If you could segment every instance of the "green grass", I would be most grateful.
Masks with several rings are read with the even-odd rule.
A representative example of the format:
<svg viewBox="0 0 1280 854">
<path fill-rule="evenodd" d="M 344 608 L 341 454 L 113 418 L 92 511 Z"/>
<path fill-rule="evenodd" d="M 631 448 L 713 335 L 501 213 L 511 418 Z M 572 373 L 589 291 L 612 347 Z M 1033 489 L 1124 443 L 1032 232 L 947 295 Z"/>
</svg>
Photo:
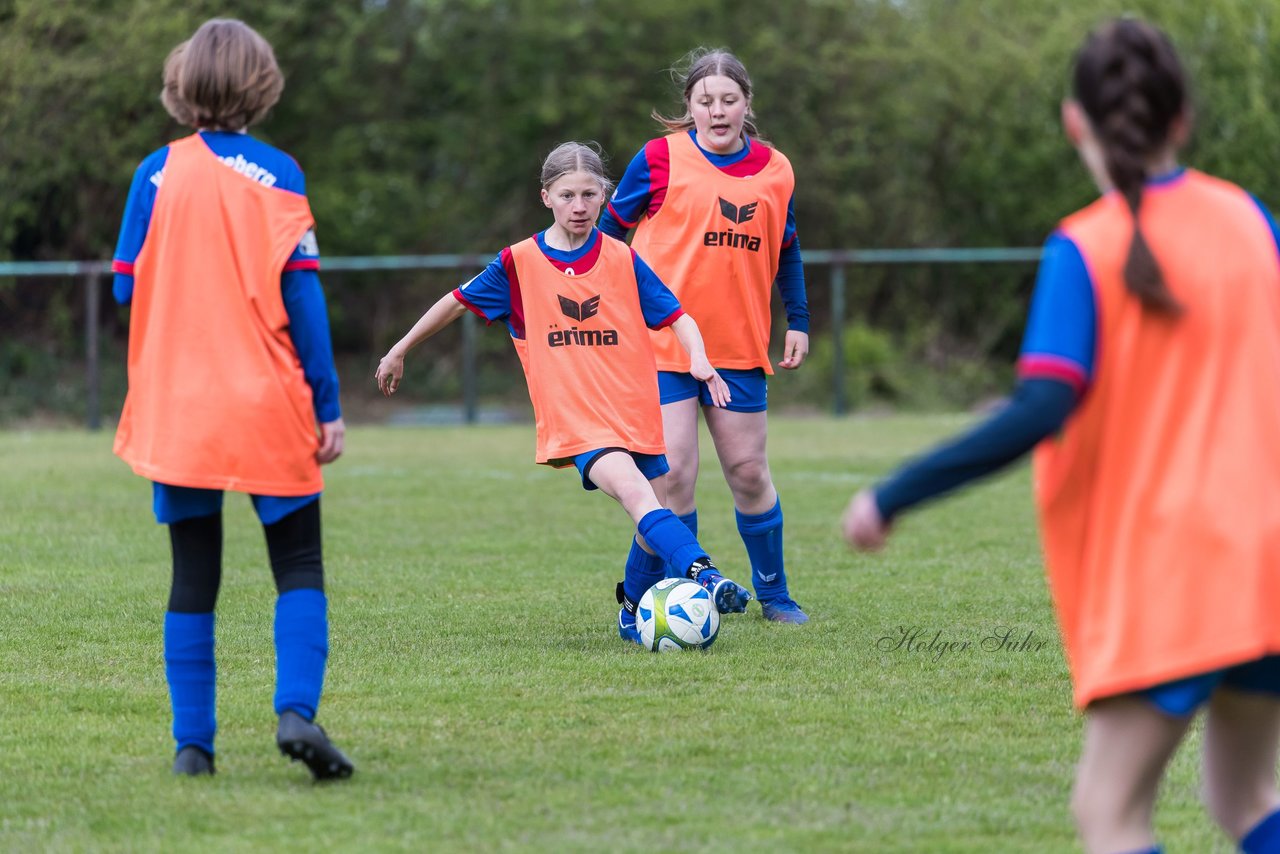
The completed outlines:
<svg viewBox="0 0 1280 854">
<path fill-rule="evenodd" d="M 909 454 L 964 423 L 956 417 L 772 421 L 770 460 L 787 512 L 787 550 L 792 591 L 814 618 L 805 628 L 766 624 L 757 610 L 726 618 L 709 653 L 655 655 L 620 643 L 612 594 L 627 544 L 630 523 L 614 502 L 577 486 L 574 473 L 533 466 L 530 427 L 353 429 L 344 460 L 329 468 L 324 510 L 332 653 L 320 720 L 358 765 L 353 781 L 318 787 L 274 749 L 272 591 L 262 536 L 246 498 L 228 495 L 224 579 L 218 614 L 219 696 L 218 776 L 201 780 L 174 780 L 160 637 L 170 569 L 167 536 L 150 518 L 150 487 L 111 455 L 109 433 L 0 433 L 0 850 L 261 850 L 321 848 L 462 851 L 1073 851 L 1077 847 L 1067 805 L 1080 734 L 1042 573 L 1025 468 L 903 520 L 888 551 L 878 557 L 853 556 L 838 539 L 838 518 L 850 494 Z M 1196 737 L 1177 757 L 1156 818 L 1169 851 L 1229 851 L 1196 802 Z M 731 577 L 749 576 L 726 489 L 706 445 L 699 500 L 704 543 Z M 943 654 L 889 649 L 881 639 L 913 626 L 972 647 Z M 1001 625 L 1050 641 L 1037 651 L 986 652 L 979 643 Z"/>
</svg>

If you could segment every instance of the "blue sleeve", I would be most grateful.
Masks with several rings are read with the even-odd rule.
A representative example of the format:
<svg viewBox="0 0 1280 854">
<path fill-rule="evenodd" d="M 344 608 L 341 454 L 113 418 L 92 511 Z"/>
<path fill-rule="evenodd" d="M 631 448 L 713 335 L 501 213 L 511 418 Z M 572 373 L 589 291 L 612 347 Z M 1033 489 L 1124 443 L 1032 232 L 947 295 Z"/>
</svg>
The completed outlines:
<svg viewBox="0 0 1280 854">
<path fill-rule="evenodd" d="M 632 159 L 619 182 L 610 201 L 602 215 L 598 226 L 603 233 L 618 239 L 624 239 L 631 228 L 638 223 L 648 206 L 652 195 L 650 170 L 645 146 Z"/>
<path fill-rule="evenodd" d="M 670 290 L 643 260 L 632 250 L 633 263 L 639 292 L 639 301 L 646 324 L 651 328 L 661 328 L 676 319 L 672 317 L 682 310 L 679 301 Z"/>
<path fill-rule="evenodd" d="M 1273 238 L 1277 245 L 1277 251 L 1280 252 L 1280 228 L 1277 227 L 1277 223 L 1270 211 L 1257 197 L 1250 194 L 1250 196 L 1261 212 L 1268 224 L 1271 230 Z"/>
<path fill-rule="evenodd" d="M 305 377 L 313 392 L 313 404 L 317 421 L 321 423 L 336 421 L 342 416 L 339 398 L 339 382 L 333 356 L 326 304 L 318 274 L 312 270 L 298 270 L 284 273 L 282 277 L 282 295 L 289 322 L 289 332 L 302 365 Z"/>
<path fill-rule="evenodd" d="M 138 167 L 133 177 L 127 199 L 122 224 L 113 258 L 113 295 L 119 304 L 130 304 L 134 286 L 133 265 L 144 244 L 148 231 L 157 191 L 167 159 L 168 150 L 167 146 L 147 156 Z"/>
<path fill-rule="evenodd" d="M 787 318 L 789 328 L 801 332 L 808 333 L 810 317 L 808 306 L 803 264 L 795 221 L 793 196 L 789 202 L 783 244 L 779 254 L 779 269 L 775 280 L 780 292 Z"/>
<path fill-rule="evenodd" d="M 1096 337 L 1096 312 L 1094 287 L 1084 259 L 1076 244 L 1060 232 L 1055 232 L 1045 243 L 1018 363 L 1019 378 L 1058 379 L 1074 386 L 1079 393 L 1090 382 L 1094 369 Z"/>
<path fill-rule="evenodd" d="M 509 257 L 509 250 L 504 249 L 482 272 L 459 288 L 457 292 L 462 296 L 465 305 L 482 316 L 490 323 L 503 320 L 512 313 L 511 284 L 504 261 Z"/>
<path fill-rule="evenodd" d="M 607 206 L 601 214 L 597 223 L 597 226 L 602 233 L 619 240 L 625 240 L 630 229 L 622 225 L 614 216 Z"/>
<path fill-rule="evenodd" d="M 1058 432 L 1076 406 L 1078 399 L 1075 389 L 1069 383 L 1048 379 L 1029 379 L 1019 383 L 1007 405 L 973 430 L 908 464 L 874 488 L 874 496 L 882 517 L 887 521 L 908 508 L 951 491 L 979 478 L 992 474 L 1021 457 L 1042 440 Z"/>
</svg>

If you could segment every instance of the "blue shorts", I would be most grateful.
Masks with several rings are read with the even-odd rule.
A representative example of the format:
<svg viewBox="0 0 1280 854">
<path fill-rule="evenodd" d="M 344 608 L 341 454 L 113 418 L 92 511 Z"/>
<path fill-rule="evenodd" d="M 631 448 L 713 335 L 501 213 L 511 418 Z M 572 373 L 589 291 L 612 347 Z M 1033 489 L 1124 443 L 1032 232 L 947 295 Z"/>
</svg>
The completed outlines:
<svg viewBox="0 0 1280 854">
<path fill-rule="evenodd" d="M 1181 717 L 1192 713 L 1207 700 L 1218 687 L 1225 687 L 1242 692 L 1267 694 L 1280 696 L 1280 656 L 1270 655 L 1259 659 L 1207 673 L 1169 682 L 1138 692 L 1138 696 L 1146 699 L 1167 715 Z"/>
<path fill-rule="evenodd" d="M 731 369 L 716 369 L 719 374 L 729 387 L 732 400 L 724 409 L 736 412 L 759 412 L 767 410 L 767 376 L 762 368 L 741 370 Z M 697 380 L 689 373 L 659 371 L 658 376 L 661 405 L 697 397 L 702 406 L 714 406 L 706 383 Z"/>
<path fill-rule="evenodd" d="M 603 448 L 579 454 L 573 458 L 573 462 L 579 471 L 584 489 L 589 490 L 595 490 L 599 488 L 589 479 L 589 472 L 594 463 L 608 452 L 619 451 L 629 453 L 635 462 L 638 469 L 649 481 L 666 474 L 670 470 L 665 454 L 653 455 L 629 452 L 622 448 Z"/>
<path fill-rule="evenodd" d="M 222 510 L 224 492 L 220 490 L 185 487 L 153 482 L 153 509 L 157 522 L 161 524 L 170 524 L 188 519 L 211 515 Z M 320 497 L 320 493 L 310 495 L 286 497 L 251 495 L 252 502 L 262 525 L 273 524 Z"/>
</svg>

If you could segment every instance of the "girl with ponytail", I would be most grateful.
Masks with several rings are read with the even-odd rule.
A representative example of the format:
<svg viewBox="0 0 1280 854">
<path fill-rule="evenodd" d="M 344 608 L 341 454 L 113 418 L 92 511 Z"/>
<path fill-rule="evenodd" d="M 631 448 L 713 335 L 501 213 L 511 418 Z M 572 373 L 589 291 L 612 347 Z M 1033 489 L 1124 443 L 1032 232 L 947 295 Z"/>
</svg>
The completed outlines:
<svg viewBox="0 0 1280 854">
<path fill-rule="evenodd" d="M 1177 165 L 1191 122 L 1184 71 L 1169 38 L 1150 24 L 1127 18 L 1109 22 L 1091 33 L 1075 58 L 1073 97 L 1062 108 L 1065 131 L 1103 195 L 1063 221 L 1046 243 L 1019 363 L 1019 382 L 1009 405 L 985 423 L 854 497 L 844 517 L 844 535 L 851 545 L 868 551 L 883 546 L 893 518 L 912 506 L 997 470 L 1035 448 L 1035 486 L 1049 582 L 1086 735 L 1071 807 L 1088 852 L 1158 852 L 1151 822 L 1159 782 L 1196 714 L 1204 708 L 1203 792 L 1213 820 L 1246 852 L 1280 852 L 1280 796 L 1275 779 L 1280 736 L 1280 454 L 1280 242 L 1273 218 L 1255 198 L 1231 183 Z"/>
</svg>

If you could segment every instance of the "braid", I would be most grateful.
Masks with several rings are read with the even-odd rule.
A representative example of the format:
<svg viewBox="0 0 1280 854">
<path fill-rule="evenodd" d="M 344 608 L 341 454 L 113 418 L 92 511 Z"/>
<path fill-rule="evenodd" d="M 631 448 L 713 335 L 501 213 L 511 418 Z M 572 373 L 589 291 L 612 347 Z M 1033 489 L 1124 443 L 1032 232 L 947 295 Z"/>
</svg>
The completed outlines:
<svg viewBox="0 0 1280 854">
<path fill-rule="evenodd" d="M 1182 72 L 1171 45 L 1158 30 L 1135 20 L 1121 19 L 1092 34 L 1077 59 L 1075 84 L 1077 96 L 1095 128 L 1103 148 L 1108 175 L 1132 212 L 1134 230 L 1123 273 L 1126 287 L 1147 309 L 1175 316 L 1183 309 L 1169 290 L 1160 267 L 1140 227 L 1139 216 L 1146 173 L 1145 160 L 1167 143 L 1172 123 L 1182 109 L 1184 84 Z"/>
</svg>

